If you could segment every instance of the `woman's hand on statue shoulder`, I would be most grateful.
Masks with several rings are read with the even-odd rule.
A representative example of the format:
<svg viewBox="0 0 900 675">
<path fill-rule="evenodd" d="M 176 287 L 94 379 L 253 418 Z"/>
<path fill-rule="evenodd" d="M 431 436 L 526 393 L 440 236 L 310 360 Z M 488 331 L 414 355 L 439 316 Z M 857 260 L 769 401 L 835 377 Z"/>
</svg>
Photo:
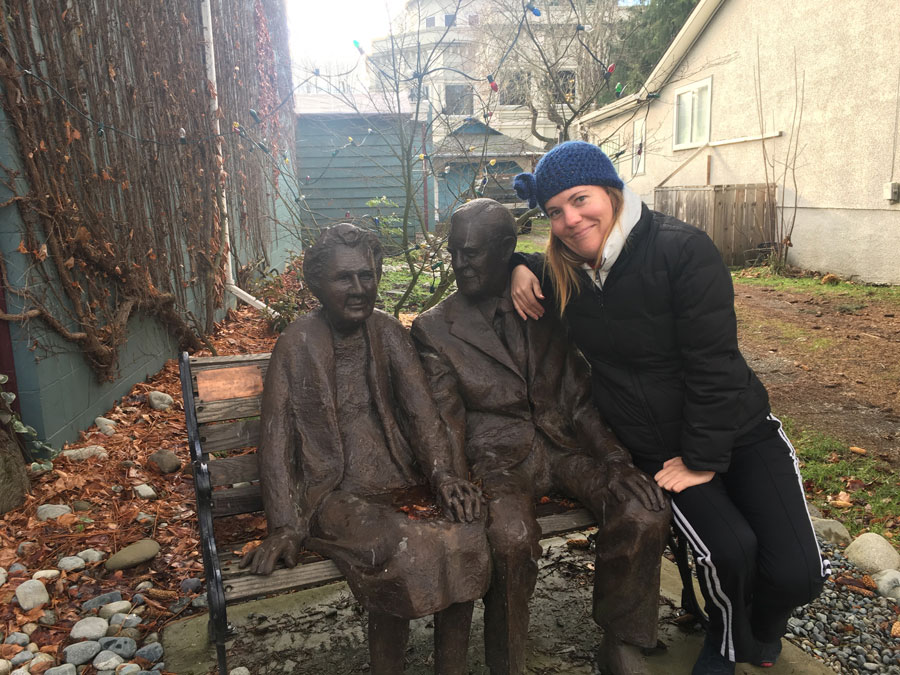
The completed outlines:
<svg viewBox="0 0 900 675">
<path fill-rule="evenodd" d="M 653 476 L 660 488 L 677 493 L 691 487 L 709 482 L 715 475 L 715 471 L 700 471 L 689 469 L 684 463 L 682 457 L 678 456 L 664 462 L 663 468 Z"/>
<path fill-rule="evenodd" d="M 537 320 L 543 316 L 544 308 L 540 301 L 544 299 L 539 280 L 526 265 L 517 265 L 511 274 L 510 285 L 510 294 L 515 309 L 523 320 L 530 318 Z"/>
<path fill-rule="evenodd" d="M 297 563 L 298 554 L 301 549 L 302 537 L 294 528 L 283 527 L 274 531 L 255 549 L 246 555 L 239 564 L 239 568 L 248 568 L 251 573 L 261 575 L 269 575 L 273 571 L 278 560 L 283 559 L 287 567 L 294 567 Z"/>
<path fill-rule="evenodd" d="M 435 490 L 448 517 L 459 522 L 471 522 L 481 517 L 482 494 L 480 488 L 468 481 L 449 474 L 442 474 L 436 481 Z"/>
</svg>

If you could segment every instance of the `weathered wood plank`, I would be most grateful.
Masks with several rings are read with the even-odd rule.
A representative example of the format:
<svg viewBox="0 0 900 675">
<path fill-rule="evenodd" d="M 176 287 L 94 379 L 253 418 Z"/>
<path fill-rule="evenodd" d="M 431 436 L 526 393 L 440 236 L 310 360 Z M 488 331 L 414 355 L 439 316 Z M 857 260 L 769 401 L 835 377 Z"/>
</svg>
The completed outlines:
<svg viewBox="0 0 900 675">
<path fill-rule="evenodd" d="M 229 579 L 224 582 L 226 602 L 230 603 L 253 598 L 272 593 L 277 593 L 308 588 L 340 580 L 343 576 L 331 559 L 297 566 L 289 569 L 283 568 L 274 570 L 270 576 L 261 576 L 249 574 Z"/>
<path fill-rule="evenodd" d="M 212 511 L 214 518 L 245 513 L 260 512 L 263 508 L 259 484 L 249 486 L 215 491 L 213 495 L 213 502 Z"/>
<path fill-rule="evenodd" d="M 217 459 L 208 463 L 211 482 L 214 487 L 232 485 L 236 483 L 258 481 L 259 475 L 256 453 Z"/>
<path fill-rule="evenodd" d="M 585 528 L 596 524 L 596 520 L 588 510 L 583 508 L 579 508 L 557 514 L 554 514 L 538 518 L 538 522 L 541 527 L 542 534 L 542 538 L 546 538 Z"/>
<path fill-rule="evenodd" d="M 213 401 L 235 399 L 261 396 L 263 389 L 263 379 L 260 367 L 256 365 L 234 366 L 227 369 L 215 369 L 203 370 L 197 373 L 195 378 L 197 391 L 196 401 L 198 405 L 207 404 Z"/>
<path fill-rule="evenodd" d="M 260 413 L 260 397 L 235 399 L 205 403 L 198 403 L 196 409 L 198 423 L 203 424 L 252 417 L 258 417 Z"/>
<path fill-rule="evenodd" d="M 207 369 L 230 368 L 234 366 L 249 365 L 262 365 L 270 359 L 271 353 L 262 353 L 258 354 L 252 354 L 228 356 L 194 357 L 190 357 L 190 361 L 192 373 Z"/>
<path fill-rule="evenodd" d="M 200 426 L 200 439 L 205 452 L 212 453 L 259 445 L 260 423 L 260 418 L 251 418 L 238 421 L 204 425 Z"/>
</svg>

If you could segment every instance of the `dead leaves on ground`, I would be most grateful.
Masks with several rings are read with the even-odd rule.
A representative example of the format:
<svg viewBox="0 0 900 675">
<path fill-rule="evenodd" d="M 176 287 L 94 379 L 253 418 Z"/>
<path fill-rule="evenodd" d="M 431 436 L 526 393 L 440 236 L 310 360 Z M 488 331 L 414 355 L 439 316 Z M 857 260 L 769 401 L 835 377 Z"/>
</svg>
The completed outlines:
<svg viewBox="0 0 900 675">
<path fill-rule="evenodd" d="M 93 547 L 109 555 L 142 538 L 151 537 L 161 544 L 161 553 L 154 560 L 135 569 L 108 574 L 101 563 L 91 563 L 81 572 L 63 572 L 57 580 L 48 583 L 52 608 L 60 618 L 56 627 L 40 627 L 41 644 L 58 645 L 68 634 L 69 627 L 81 617 L 77 607 L 89 596 L 116 589 L 128 597 L 140 581 L 151 580 L 155 595 L 146 594 L 151 631 L 157 627 L 151 622 L 172 616 L 166 607 L 180 595 L 180 582 L 187 577 L 203 577 L 192 480 L 186 471 L 163 476 L 148 463 L 149 455 L 165 447 L 179 455 L 185 468 L 190 466 L 177 363 L 173 360 L 147 382 L 137 383 L 106 416 L 118 422 L 115 435 L 107 437 L 92 427 L 70 448 L 101 444 L 109 454 L 106 460 L 92 458 L 77 462 L 58 456 L 51 471 L 32 476 L 32 491 L 22 508 L 0 516 L 0 567 L 9 568 L 15 561 L 25 564 L 28 572 L 10 575 L 0 594 L 0 629 L 10 633 L 37 618 L 19 610 L 11 602 L 16 587 L 38 570 L 56 568 L 59 558 Z M 245 308 L 230 311 L 210 341 L 220 355 L 270 352 L 276 339 L 256 310 Z M 38 504 L 72 504 L 78 499 L 89 510 L 71 512 L 54 520 L 40 521 L 34 516 Z M 176 404 L 166 411 L 151 410 L 146 399 L 149 391 L 162 391 L 174 397 Z M 131 488 L 140 483 L 150 484 L 160 497 L 152 502 L 134 498 Z M 265 536 L 265 521 L 259 516 L 244 529 L 244 536 Z M 149 516 L 144 524 L 136 521 L 141 511 Z M 198 356 L 212 355 L 205 349 Z"/>
</svg>

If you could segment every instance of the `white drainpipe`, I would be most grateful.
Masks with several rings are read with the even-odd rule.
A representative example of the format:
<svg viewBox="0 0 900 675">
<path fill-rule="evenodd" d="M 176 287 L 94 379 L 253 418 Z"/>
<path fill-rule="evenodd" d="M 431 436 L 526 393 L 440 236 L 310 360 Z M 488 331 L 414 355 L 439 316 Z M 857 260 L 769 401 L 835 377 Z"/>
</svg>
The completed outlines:
<svg viewBox="0 0 900 675">
<path fill-rule="evenodd" d="M 277 318 L 279 314 L 263 302 L 237 286 L 234 281 L 230 239 L 230 226 L 227 209 L 227 201 L 224 194 L 224 160 L 222 150 L 222 140 L 218 115 L 217 84 L 211 0 L 200 0 L 201 14 L 205 47 L 206 74 L 212 91 L 210 103 L 210 113 L 214 128 L 216 160 L 220 171 L 221 197 L 219 205 L 223 235 L 223 244 L 225 251 L 225 266 L 226 278 L 225 289 L 240 300 Z"/>
</svg>

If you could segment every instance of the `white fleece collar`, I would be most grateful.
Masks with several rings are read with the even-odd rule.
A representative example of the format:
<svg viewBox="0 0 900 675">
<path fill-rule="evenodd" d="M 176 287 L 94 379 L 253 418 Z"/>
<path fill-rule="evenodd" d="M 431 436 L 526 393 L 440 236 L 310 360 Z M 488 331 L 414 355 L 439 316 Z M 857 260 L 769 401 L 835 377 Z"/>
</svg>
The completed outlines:
<svg viewBox="0 0 900 675">
<path fill-rule="evenodd" d="M 600 267 L 596 270 L 586 263 L 582 265 L 597 286 L 601 288 L 624 246 L 626 239 L 640 219 L 642 211 L 642 200 L 625 185 L 622 190 L 624 199 L 623 209 L 617 222 L 612 229 L 605 244 Z"/>
</svg>

